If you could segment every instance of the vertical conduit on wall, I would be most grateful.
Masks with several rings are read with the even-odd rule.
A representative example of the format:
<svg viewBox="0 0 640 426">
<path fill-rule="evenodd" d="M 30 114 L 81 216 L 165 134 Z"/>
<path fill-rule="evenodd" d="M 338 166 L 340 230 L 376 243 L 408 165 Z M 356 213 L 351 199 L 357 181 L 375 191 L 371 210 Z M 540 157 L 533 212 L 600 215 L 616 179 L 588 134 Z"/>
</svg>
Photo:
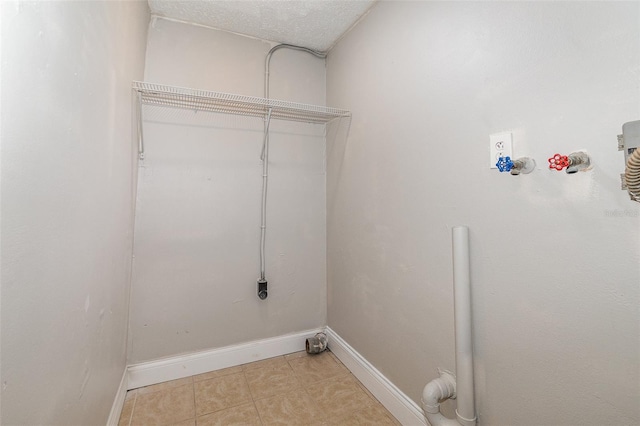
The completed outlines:
<svg viewBox="0 0 640 426">
<path fill-rule="evenodd" d="M 262 300 L 266 299 L 268 295 L 268 282 L 266 278 L 265 252 L 266 230 L 266 216 L 267 200 L 268 178 L 269 129 L 269 125 L 271 112 L 269 109 L 269 115 L 265 119 L 263 144 L 261 154 L 261 159 L 263 163 L 263 175 L 262 196 L 261 217 L 260 258 L 260 277 L 257 282 L 258 286 L 258 297 Z M 285 48 L 307 52 L 319 58 L 326 58 L 326 53 L 318 52 L 304 47 L 287 44 L 279 44 L 270 49 L 265 59 L 265 72 L 264 99 L 269 99 L 270 64 L 271 58 L 274 52 L 280 49 Z"/>
</svg>

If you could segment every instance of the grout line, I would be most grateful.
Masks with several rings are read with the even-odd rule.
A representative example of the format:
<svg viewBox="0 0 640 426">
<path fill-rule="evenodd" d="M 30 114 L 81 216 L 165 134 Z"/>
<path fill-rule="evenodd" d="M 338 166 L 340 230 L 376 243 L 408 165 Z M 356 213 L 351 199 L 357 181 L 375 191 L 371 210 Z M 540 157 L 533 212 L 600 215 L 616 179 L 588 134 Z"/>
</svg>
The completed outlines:
<svg viewBox="0 0 640 426">
<path fill-rule="evenodd" d="M 264 423 L 261 415 L 259 410 L 257 409 L 256 400 L 251 389 L 251 387 L 248 380 L 246 376 L 246 370 L 243 365 L 242 369 L 242 373 L 248 388 L 251 399 L 251 403 L 252 403 L 257 414 L 261 425 L 264 425 Z"/>
<path fill-rule="evenodd" d="M 249 393 L 252 401 L 255 401 L 255 398 L 250 385 L 249 382 L 249 381 L 246 375 L 246 370 L 243 364 L 242 372 L 244 379 L 248 389 L 249 389 Z M 257 410 L 257 407 L 256 408 Z"/>
<path fill-rule="evenodd" d="M 261 425 L 264 425 L 264 422 L 261 416 L 260 412 L 257 408 L 256 401 L 252 399 L 252 401 L 251 401 L 257 414 L 258 414 L 259 422 L 260 420 Z"/>
<path fill-rule="evenodd" d="M 194 406 L 194 413 L 193 411 L 194 417 L 194 424 L 197 426 L 197 404 L 195 396 L 195 380 L 192 378 L 195 376 L 191 376 L 192 387 Z"/>
</svg>

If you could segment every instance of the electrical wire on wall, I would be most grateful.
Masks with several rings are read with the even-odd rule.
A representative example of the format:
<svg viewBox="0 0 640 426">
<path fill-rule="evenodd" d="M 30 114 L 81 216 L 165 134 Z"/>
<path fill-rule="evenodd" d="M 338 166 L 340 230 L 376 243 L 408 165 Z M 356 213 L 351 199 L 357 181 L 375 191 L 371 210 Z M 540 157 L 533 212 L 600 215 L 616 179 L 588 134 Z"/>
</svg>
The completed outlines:
<svg viewBox="0 0 640 426">
<path fill-rule="evenodd" d="M 261 159 L 263 163 L 262 207 L 261 208 L 261 217 L 260 258 L 260 277 L 258 280 L 258 297 L 263 300 L 268 297 L 265 261 L 266 220 L 267 195 L 268 179 L 269 130 L 271 114 L 271 109 L 269 109 L 264 125 L 264 133 L 263 144 L 261 154 Z M 318 52 L 304 47 L 287 44 L 280 44 L 273 47 L 268 53 L 265 60 L 265 83 L 264 98 L 269 100 L 269 74 L 271 57 L 275 51 L 284 48 L 306 52 L 322 59 L 326 58 L 326 53 Z"/>
</svg>

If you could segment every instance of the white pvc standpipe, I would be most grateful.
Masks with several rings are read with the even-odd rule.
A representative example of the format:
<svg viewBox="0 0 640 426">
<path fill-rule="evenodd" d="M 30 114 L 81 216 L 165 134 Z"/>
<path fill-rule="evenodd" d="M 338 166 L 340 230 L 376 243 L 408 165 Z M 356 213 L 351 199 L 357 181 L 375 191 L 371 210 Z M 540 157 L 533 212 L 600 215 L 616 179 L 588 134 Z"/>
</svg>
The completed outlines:
<svg viewBox="0 0 640 426">
<path fill-rule="evenodd" d="M 453 255 L 454 301 L 455 328 L 456 366 L 456 383 L 457 405 L 456 414 L 458 422 L 464 426 L 475 426 L 476 420 L 474 394 L 473 363 L 471 300 L 469 244 L 468 226 L 455 226 L 452 231 Z"/>
</svg>

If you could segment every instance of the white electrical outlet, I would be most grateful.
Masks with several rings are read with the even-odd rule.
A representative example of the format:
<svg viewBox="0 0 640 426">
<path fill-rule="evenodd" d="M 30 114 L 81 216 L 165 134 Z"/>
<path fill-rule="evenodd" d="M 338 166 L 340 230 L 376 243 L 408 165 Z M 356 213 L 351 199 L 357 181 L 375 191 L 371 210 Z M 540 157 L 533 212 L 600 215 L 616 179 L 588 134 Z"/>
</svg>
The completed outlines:
<svg viewBox="0 0 640 426">
<path fill-rule="evenodd" d="M 497 168 L 496 164 L 499 157 L 505 157 L 509 156 L 513 161 L 512 144 L 512 133 L 499 133 L 490 135 L 490 168 Z"/>
</svg>

